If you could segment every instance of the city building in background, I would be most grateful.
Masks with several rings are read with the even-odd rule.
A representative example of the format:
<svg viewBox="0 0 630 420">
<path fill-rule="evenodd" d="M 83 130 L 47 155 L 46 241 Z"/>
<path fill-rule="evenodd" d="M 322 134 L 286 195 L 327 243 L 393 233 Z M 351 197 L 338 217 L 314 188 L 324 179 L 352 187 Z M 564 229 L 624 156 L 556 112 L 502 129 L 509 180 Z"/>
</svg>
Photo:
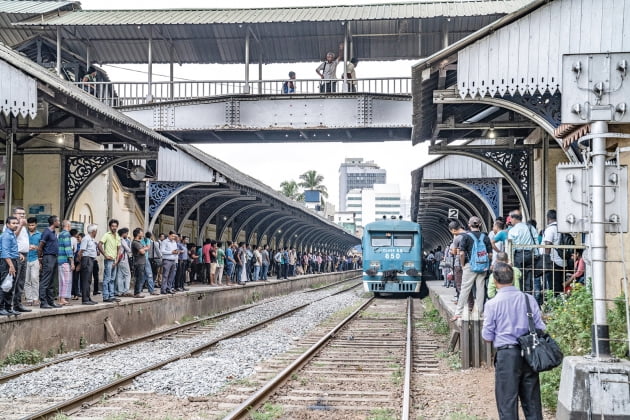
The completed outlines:
<svg viewBox="0 0 630 420">
<path fill-rule="evenodd" d="M 376 184 L 386 184 L 386 170 L 381 168 L 372 161 L 366 161 L 362 158 L 346 158 L 344 162 L 340 165 L 339 172 L 339 211 L 342 212 L 348 211 L 346 199 L 347 194 L 352 190 L 359 190 L 372 188 Z"/>
<path fill-rule="evenodd" d="M 393 216 L 397 218 L 401 215 L 406 216 L 402 213 L 400 188 L 398 184 L 374 184 L 372 188 L 356 189 L 350 190 L 346 196 L 347 206 L 346 213 L 354 214 L 354 220 L 356 227 L 361 227 L 371 222 L 382 219 L 384 216 L 390 218 Z"/>
</svg>

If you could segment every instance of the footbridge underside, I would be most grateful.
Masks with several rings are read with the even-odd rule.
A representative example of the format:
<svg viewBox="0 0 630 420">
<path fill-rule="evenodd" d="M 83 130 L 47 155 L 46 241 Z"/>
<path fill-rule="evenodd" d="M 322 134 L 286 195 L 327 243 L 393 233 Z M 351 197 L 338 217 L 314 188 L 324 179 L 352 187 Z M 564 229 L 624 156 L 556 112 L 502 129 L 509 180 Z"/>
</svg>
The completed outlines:
<svg viewBox="0 0 630 420">
<path fill-rule="evenodd" d="M 410 140 L 412 104 L 410 95 L 375 94 L 371 93 L 357 94 L 327 94 L 318 95 L 236 95 L 165 102 L 119 107 L 120 111 L 148 127 L 160 132 L 178 142 L 193 143 L 248 142 L 325 141 L 358 142 L 393 140 Z"/>
</svg>

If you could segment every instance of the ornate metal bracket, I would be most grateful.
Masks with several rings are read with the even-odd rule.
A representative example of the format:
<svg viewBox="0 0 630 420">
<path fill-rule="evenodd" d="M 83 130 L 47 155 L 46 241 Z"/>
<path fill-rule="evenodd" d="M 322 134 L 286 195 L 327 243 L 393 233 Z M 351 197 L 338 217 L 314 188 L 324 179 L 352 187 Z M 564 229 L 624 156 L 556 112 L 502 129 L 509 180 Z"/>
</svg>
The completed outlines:
<svg viewBox="0 0 630 420">
<path fill-rule="evenodd" d="M 166 199 L 170 197 L 172 193 L 186 185 L 188 183 L 166 182 L 149 182 L 149 215 L 152 219 L 159 208 L 163 204 Z"/>
<path fill-rule="evenodd" d="M 505 95 L 503 99 L 520 105 L 534 112 L 546 121 L 556 128 L 561 124 L 561 95 L 559 91 L 556 91 L 553 95 L 548 92 L 544 94 L 526 95 L 514 94 L 516 95 Z"/>
<path fill-rule="evenodd" d="M 496 217 L 500 216 L 501 211 L 500 194 L 500 179 L 490 178 L 484 179 L 469 179 L 465 181 L 466 185 L 478 192 L 491 207 Z"/>
<path fill-rule="evenodd" d="M 104 167 L 108 167 L 115 161 L 120 159 L 120 157 L 112 156 L 65 156 L 65 177 L 64 211 L 68 209 L 84 187 L 88 184 L 91 178 L 101 171 Z"/>
</svg>

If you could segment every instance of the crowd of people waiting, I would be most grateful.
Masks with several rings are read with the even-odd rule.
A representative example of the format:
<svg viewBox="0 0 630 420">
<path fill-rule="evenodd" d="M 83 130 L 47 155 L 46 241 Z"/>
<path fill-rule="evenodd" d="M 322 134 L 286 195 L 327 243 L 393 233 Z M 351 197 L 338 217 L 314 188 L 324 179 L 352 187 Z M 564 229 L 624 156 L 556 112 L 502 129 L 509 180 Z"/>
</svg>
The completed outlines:
<svg viewBox="0 0 630 420">
<path fill-rule="evenodd" d="M 27 218 L 23 207 L 15 207 L 12 215 L 6 220 L 4 231 L 0 237 L 0 285 L 10 275 L 11 287 L 0 288 L 0 315 L 10 316 L 32 311 L 27 306 L 39 305 L 42 309 L 59 308 L 80 299 L 84 305 L 98 304 L 91 297 L 101 294 L 99 290 L 100 256 L 103 264 L 102 302 L 119 302 L 121 297 L 143 298 L 145 288 L 150 295 L 171 294 L 188 290 L 185 285 L 195 282 L 212 286 L 234 286 L 256 281 L 266 281 L 274 274 L 278 280 L 305 274 L 315 274 L 356 269 L 361 266 L 359 257 L 317 252 L 298 252 L 292 247 L 273 250 L 267 245 L 258 246 L 240 242 L 224 242 L 206 239 L 202 245 L 189 244 L 189 238 L 172 231 L 155 239 L 151 233 L 136 227 L 131 233 L 127 227 L 119 228 L 119 220 L 111 219 L 108 223 L 108 230 L 98 239 L 98 225 L 89 224 L 83 233 L 71 228 L 71 222 L 52 215 L 48 219 L 48 228 L 40 233 L 37 228 L 37 218 Z"/>
</svg>

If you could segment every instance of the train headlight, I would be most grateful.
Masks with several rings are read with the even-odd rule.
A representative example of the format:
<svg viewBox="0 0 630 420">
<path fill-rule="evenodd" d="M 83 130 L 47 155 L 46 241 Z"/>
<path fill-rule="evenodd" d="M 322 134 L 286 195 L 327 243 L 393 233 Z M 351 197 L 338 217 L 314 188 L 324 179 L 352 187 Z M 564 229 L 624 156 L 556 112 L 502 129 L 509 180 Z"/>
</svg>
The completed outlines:
<svg viewBox="0 0 630 420">
<path fill-rule="evenodd" d="M 369 267 L 378 270 L 380 267 L 380 262 L 378 261 L 371 261 Z"/>
<path fill-rule="evenodd" d="M 412 261 L 406 261 L 403 263 L 403 267 L 406 271 L 406 269 L 414 268 L 415 267 L 415 263 Z"/>
</svg>

